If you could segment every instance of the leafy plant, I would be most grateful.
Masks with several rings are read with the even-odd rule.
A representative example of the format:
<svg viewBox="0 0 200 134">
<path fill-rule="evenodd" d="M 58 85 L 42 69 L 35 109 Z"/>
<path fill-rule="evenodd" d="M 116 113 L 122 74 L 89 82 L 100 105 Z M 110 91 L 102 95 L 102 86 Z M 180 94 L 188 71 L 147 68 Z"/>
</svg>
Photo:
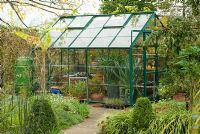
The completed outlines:
<svg viewBox="0 0 200 134">
<path fill-rule="evenodd" d="M 139 132 L 142 133 L 146 134 L 150 133 L 152 134 L 163 133 L 176 133 L 185 134 L 189 134 L 191 129 L 191 112 L 187 111 L 186 108 L 186 103 L 184 102 L 177 102 L 173 100 L 162 100 L 157 103 L 155 103 L 153 104 L 153 108 L 156 114 L 156 116 L 154 120 L 152 120 L 150 125 L 147 130 Z"/>
<path fill-rule="evenodd" d="M 156 119 L 152 120 L 151 124 L 150 125 L 146 131 L 144 131 L 142 132 L 147 134 L 149 133 L 153 134 L 164 133 L 168 134 L 172 133 L 177 134 L 190 134 L 191 126 L 191 113 L 185 110 L 186 111 L 180 110 L 175 112 L 174 109 L 172 113 L 172 111 L 168 111 L 163 113 L 156 117 Z"/>
<path fill-rule="evenodd" d="M 195 92 L 193 96 L 194 100 L 193 106 L 192 109 L 192 134 L 199 134 L 200 130 L 200 90 L 196 92 Z"/>
<path fill-rule="evenodd" d="M 150 123 L 154 118 L 154 116 L 151 103 L 149 99 L 148 98 L 140 97 L 142 98 L 138 98 L 136 102 L 135 106 L 133 110 L 132 117 L 131 117 L 132 119 L 132 123 L 133 131 L 145 130 L 146 129 L 149 127 Z"/>
<path fill-rule="evenodd" d="M 56 119 L 56 117 L 52 109 L 50 104 L 49 104 L 47 100 L 43 99 L 37 99 L 35 100 L 34 101 L 31 109 L 30 118 L 29 116 L 28 130 L 30 134 L 41 134 L 45 133 L 47 134 L 51 134 L 51 131 L 56 128 L 57 124 Z"/>
<path fill-rule="evenodd" d="M 46 95 L 45 98 L 48 99 L 51 104 L 52 107 L 55 113 L 59 130 L 62 129 L 67 128 L 73 125 L 81 122 L 86 118 L 88 117 L 89 113 L 89 109 L 88 105 L 83 103 L 81 105 L 78 100 L 71 98 L 66 99 L 62 97 L 58 96 Z"/>
<path fill-rule="evenodd" d="M 176 103 L 178 102 L 171 100 L 164 100 L 160 101 L 157 103 L 153 104 L 153 109 L 155 110 L 155 114 L 153 114 L 151 106 L 149 100 L 146 98 L 139 98 L 141 102 L 139 103 L 143 105 L 140 105 L 136 104 L 137 106 L 133 107 L 133 109 L 123 112 L 125 111 L 116 114 L 110 117 L 107 117 L 105 121 L 102 121 L 99 125 L 101 129 L 100 129 L 102 134 L 121 134 L 119 133 L 126 134 L 168 134 L 172 133 L 177 134 L 190 134 L 191 130 L 191 112 L 187 111 L 185 108 L 185 103 L 181 102 Z M 133 114 L 135 114 L 135 119 L 133 119 Z M 144 110 L 149 107 L 150 110 Z M 142 104 L 144 101 L 145 105 Z M 159 110 L 159 112 L 156 111 Z M 148 107 L 143 107 L 146 106 Z M 148 122 L 145 121 L 147 120 Z M 193 133 L 196 134 L 198 133 Z"/>
<path fill-rule="evenodd" d="M 173 112 L 178 111 L 182 111 L 186 110 L 186 102 L 177 102 L 174 100 L 161 100 L 156 103 L 153 103 L 153 110 L 157 113 L 161 113 L 171 111 L 175 111 Z"/>
<path fill-rule="evenodd" d="M 104 93 L 105 91 L 101 88 L 103 87 L 97 84 L 100 84 L 102 83 L 98 81 L 100 80 L 98 80 L 96 75 L 89 81 L 92 83 L 97 85 L 95 85 L 93 87 L 93 85 L 89 87 L 90 94 L 97 93 Z"/>
<path fill-rule="evenodd" d="M 74 84 L 70 84 L 69 88 L 68 85 L 66 86 L 65 90 L 67 91 L 68 95 L 70 95 L 74 97 L 79 97 L 77 98 L 83 97 L 83 96 L 85 93 L 85 83 L 81 81 L 78 81 L 78 82 Z"/>
<path fill-rule="evenodd" d="M 130 127 L 131 121 L 130 123 L 131 116 L 130 112 L 126 113 L 128 112 L 123 112 L 119 113 L 113 116 L 109 117 L 106 118 L 106 121 L 102 121 L 99 125 L 101 128 L 101 134 L 128 134 L 132 131 L 130 131 Z"/>
</svg>

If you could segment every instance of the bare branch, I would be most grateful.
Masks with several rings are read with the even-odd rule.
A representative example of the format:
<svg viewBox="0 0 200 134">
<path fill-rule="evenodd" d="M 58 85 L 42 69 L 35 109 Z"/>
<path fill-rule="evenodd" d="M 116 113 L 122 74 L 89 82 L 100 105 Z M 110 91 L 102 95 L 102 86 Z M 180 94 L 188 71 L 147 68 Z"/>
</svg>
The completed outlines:
<svg viewBox="0 0 200 134">
<path fill-rule="evenodd" d="M 52 11 L 46 9 L 39 6 L 37 6 L 33 4 L 25 2 L 21 3 L 23 2 L 16 1 L 12 1 L 12 4 L 18 6 L 28 6 L 37 8 L 45 11 L 51 13 L 55 14 L 56 16 L 60 16 L 58 14 Z"/>
<path fill-rule="evenodd" d="M 74 9 L 64 8 L 60 8 L 52 6 L 47 5 L 43 3 L 31 0 L 30 1 L 30 2 L 40 5 L 50 8 L 58 10 L 72 10 Z"/>
<path fill-rule="evenodd" d="M 0 21 L 4 23 L 9 26 L 11 25 L 5 21 L 1 18 L 0 17 Z"/>
<path fill-rule="evenodd" d="M 81 0 L 81 4 L 76 8 L 76 10 L 80 8 L 84 3 L 85 5 L 85 1 L 83 0 Z"/>
<path fill-rule="evenodd" d="M 28 27 L 23 21 L 21 17 L 17 11 L 16 10 L 12 3 L 8 0 L 7 0 L 11 7 L 14 11 L 18 17 L 19 19 L 26 28 L 28 28 Z"/>
</svg>

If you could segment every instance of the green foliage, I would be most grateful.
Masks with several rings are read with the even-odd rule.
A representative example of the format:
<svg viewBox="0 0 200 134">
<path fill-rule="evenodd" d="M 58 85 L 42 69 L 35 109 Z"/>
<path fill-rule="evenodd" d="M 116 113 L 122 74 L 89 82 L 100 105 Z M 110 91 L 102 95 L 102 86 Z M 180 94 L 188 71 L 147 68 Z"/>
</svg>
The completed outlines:
<svg viewBox="0 0 200 134">
<path fill-rule="evenodd" d="M 191 123 L 191 114 L 189 112 L 185 111 L 177 111 L 175 112 L 171 112 L 165 113 L 157 117 L 156 119 L 151 122 L 151 124 L 148 129 L 145 133 L 147 134 L 149 133 L 154 134 L 163 133 L 170 134 L 168 133 L 181 134 L 190 134 L 191 126 L 190 121 Z"/>
<path fill-rule="evenodd" d="M 154 118 L 154 116 L 151 103 L 149 99 L 147 98 L 146 98 L 140 97 L 142 98 L 138 98 L 135 105 L 132 115 L 132 123 L 133 131 L 145 130 L 146 129 L 149 127 L 150 123 Z"/>
<path fill-rule="evenodd" d="M 48 95 L 44 94 L 46 95 L 41 95 L 33 96 L 29 98 L 25 99 L 20 97 L 13 96 L 4 96 L 4 97 L 0 102 L 0 133 L 4 133 L 8 132 L 14 134 L 24 133 L 26 132 L 33 133 L 37 132 L 44 131 L 46 128 L 45 124 L 50 124 L 50 125 L 47 126 L 53 126 L 50 131 L 44 132 L 54 133 L 56 134 L 60 132 L 61 129 L 63 129 L 67 128 L 84 120 L 89 114 L 89 107 L 85 104 L 80 104 L 79 101 L 71 98 L 67 98 L 67 99 L 60 96 L 56 96 Z M 32 128 L 40 124 L 38 123 L 46 123 L 42 125 L 40 127 L 44 126 L 44 129 L 40 129 L 39 125 L 38 128 L 39 129 L 32 130 Z M 55 118 L 57 123 L 56 123 L 54 127 L 51 123 L 53 119 L 55 122 Z M 37 121 L 36 125 L 35 123 L 34 125 L 32 121 Z M 31 105 L 32 106 L 37 107 L 31 109 Z M 56 115 L 52 114 L 52 110 L 54 114 Z M 46 115 L 44 113 L 47 111 Z M 38 116 L 43 116 L 39 118 Z M 29 126 L 27 125 L 28 123 L 29 121 Z M 53 109 L 49 109 L 50 107 Z M 27 117 L 30 116 L 30 118 Z M 49 117 L 49 119 L 46 118 Z M 45 102 L 42 101 L 44 100 Z"/>
<path fill-rule="evenodd" d="M 89 87 L 90 94 L 98 93 L 101 94 L 99 93 L 104 93 L 105 92 L 102 86 L 100 86 L 101 82 L 98 78 L 98 75 L 95 75 L 95 76 L 91 78 L 93 79 L 89 80 L 90 83 L 94 83 L 98 85 L 90 86 Z"/>
<path fill-rule="evenodd" d="M 164 84 L 165 82 L 165 85 L 160 85 L 159 91 L 162 96 L 167 98 L 172 96 L 178 92 L 184 92 L 188 94 L 189 94 L 191 90 L 197 90 L 199 89 L 199 85 L 200 69 L 199 71 L 200 65 L 200 54 L 199 56 L 200 51 L 200 47 L 198 46 L 190 46 L 181 50 L 179 55 L 173 61 L 173 68 L 170 68 L 165 72 L 164 77 L 161 82 Z M 173 81 L 170 80 L 173 79 Z"/>
<path fill-rule="evenodd" d="M 164 62 L 158 64 L 163 64 L 162 67 L 163 72 L 160 80 L 159 91 L 160 95 L 165 98 L 169 98 L 179 92 L 183 92 L 187 93 L 187 97 L 192 95 L 192 91 L 199 88 L 191 85 L 197 85 L 199 76 L 199 49 L 199 40 L 200 34 L 199 30 L 197 30 L 200 26 L 198 21 L 192 21 L 195 20 L 199 20 L 198 17 L 188 16 L 187 18 L 179 17 L 168 17 L 166 25 L 166 31 L 160 31 L 153 33 L 145 44 L 147 46 L 153 44 L 156 37 L 158 45 L 159 43 L 158 52 L 160 56 Z"/>
<path fill-rule="evenodd" d="M 99 54 L 99 59 L 98 61 L 100 65 L 105 66 L 103 71 L 104 71 L 105 78 L 108 83 L 110 84 L 114 84 L 118 85 L 119 84 L 125 86 L 122 88 L 125 88 L 126 92 L 127 93 L 129 89 L 129 81 L 130 83 L 129 76 L 129 72 L 130 72 L 129 68 L 128 53 L 127 51 L 114 50 L 109 52 L 109 56 L 108 56 L 104 54 Z M 134 62 L 135 66 L 136 66 L 137 62 Z"/>
<path fill-rule="evenodd" d="M 151 124 L 147 130 L 142 132 L 147 134 L 149 133 L 153 134 L 164 133 L 169 133 L 186 134 L 190 134 L 191 126 L 191 114 L 190 112 L 186 110 L 186 103 L 184 102 L 177 102 L 173 100 L 162 100 L 157 103 L 155 103 L 153 104 L 153 108 L 157 114 L 156 118 L 153 120 L 152 120 Z"/>
<path fill-rule="evenodd" d="M 128 112 L 123 112 L 119 113 L 111 117 L 107 117 L 106 120 L 107 121 L 102 121 L 99 125 L 101 128 L 101 134 L 128 134 L 132 131 L 130 131 L 130 127 L 131 121 L 130 123 L 131 116 L 130 112 L 126 113 Z"/>
<path fill-rule="evenodd" d="M 200 14 L 200 1 L 196 0 L 187 0 L 187 4 L 192 7 L 192 11 L 193 15 L 197 15 L 196 16 Z"/>
<path fill-rule="evenodd" d="M 190 134 L 191 126 L 191 113 L 185 109 L 185 103 L 173 101 L 174 100 L 162 100 L 157 103 L 153 104 L 153 108 L 155 111 L 155 117 L 152 113 L 152 109 L 149 116 L 147 112 L 146 115 L 138 117 L 142 114 L 138 113 L 140 112 L 136 113 L 140 115 L 134 117 L 140 121 L 137 121 L 133 119 L 133 115 L 135 111 L 136 107 L 136 106 L 131 110 L 124 112 L 117 113 L 117 114 L 110 117 L 106 118 L 106 120 L 101 122 L 99 126 L 101 127 L 101 133 L 104 134 L 157 134 L 171 134 L 169 133 L 178 134 Z M 142 100 L 141 101 L 140 104 L 144 102 L 148 108 L 149 106 L 151 107 L 149 104 L 149 100 L 145 98 L 142 98 L 138 101 Z M 143 106 L 136 104 L 138 108 L 143 113 L 144 109 Z M 140 122 L 141 125 L 138 124 L 138 130 L 135 126 L 131 125 L 134 124 L 138 123 Z M 145 125 L 143 124 L 147 121 L 143 119 L 146 119 L 150 122 Z M 151 118 L 146 118 L 148 116 Z"/>
<path fill-rule="evenodd" d="M 88 117 L 89 113 L 89 108 L 87 104 L 80 104 L 78 100 L 70 98 L 66 99 L 62 97 L 58 96 L 53 96 L 49 95 L 44 97 L 50 101 L 52 107 L 54 110 L 56 116 L 57 122 L 59 129 L 62 129 L 67 128 L 73 125 L 83 121 L 84 119 Z"/>
<path fill-rule="evenodd" d="M 116 1 L 110 0 L 103 0 L 101 5 L 100 6 L 100 12 L 104 14 L 111 13 L 117 14 L 122 13 L 126 13 L 142 11 L 155 11 L 156 9 L 153 3 L 154 2 L 156 1 L 154 0 L 147 0 L 149 1 L 144 0 L 140 1 L 136 0 L 129 1 L 125 0 L 114 0 Z"/>
<path fill-rule="evenodd" d="M 34 100 L 30 113 L 29 121 L 28 130 L 30 134 L 41 134 L 45 133 L 47 134 L 51 134 L 51 131 L 57 126 L 56 119 L 55 115 L 52 109 L 50 104 L 49 104 L 47 100 L 43 99 L 37 99 L 35 100 Z"/>
<path fill-rule="evenodd" d="M 192 117 L 193 121 L 192 119 L 192 134 L 199 134 L 200 132 L 200 90 L 198 91 L 196 91 L 193 96 L 194 97 L 194 101 L 192 111 L 192 115 L 193 113 Z"/>
<path fill-rule="evenodd" d="M 4 28 L 0 27 L 0 69 L 3 76 L 3 85 L 7 85 L 12 83 L 14 78 L 13 72 L 16 59 L 21 56 L 30 56 L 32 46 L 33 48 L 34 46 L 33 42 L 29 43 L 15 34 L 14 32 L 17 31 L 22 31 L 33 36 L 37 36 L 37 32 L 33 30 L 29 29 L 30 30 L 25 29 L 13 28 Z"/>
<path fill-rule="evenodd" d="M 83 96 L 85 93 L 85 83 L 81 81 L 78 81 L 78 82 L 74 84 L 70 84 L 69 88 L 68 85 L 66 85 L 65 90 L 67 93 L 68 94 L 74 97 L 79 97 L 77 98 L 83 97 Z"/>
<path fill-rule="evenodd" d="M 157 113 L 159 114 L 159 113 L 163 114 L 161 113 L 166 112 L 170 111 L 173 112 L 178 111 L 182 111 L 186 110 L 186 102 L 177 102 L 174 100 L 161 100 L 157 103 L 155 103 L 151 106 L 153 106 L 153 110 Z"/>
</svg>

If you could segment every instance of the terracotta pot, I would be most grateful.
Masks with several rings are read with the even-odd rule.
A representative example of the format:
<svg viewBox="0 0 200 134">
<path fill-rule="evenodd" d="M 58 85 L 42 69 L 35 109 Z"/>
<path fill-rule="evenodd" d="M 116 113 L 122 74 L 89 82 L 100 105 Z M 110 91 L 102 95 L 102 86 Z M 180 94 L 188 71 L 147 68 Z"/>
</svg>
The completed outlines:
<svg viewBox="0 0 200 134">
<path fill-rule="evenodd" d="M 184 93 L 178 93 L 174 95 L 173 98 L 175 100 L 179 102 L 185 102 L 186 100 L 186 94 Z"/>
<path fill-rule="evenodd" d="M 101 72 L 97 72 L 95 77 L 97 81 L 98 82 L 102 82 L 104 79 L 104 74 Z"/>
<path fill-rule="evenodd" d="M 91 100 L 100 101 L 102 101 L 104 96 L 102 93 L 93 93 L 92 95 L 91 93 L 91 97 L 90 95 Z"/>
</svg>

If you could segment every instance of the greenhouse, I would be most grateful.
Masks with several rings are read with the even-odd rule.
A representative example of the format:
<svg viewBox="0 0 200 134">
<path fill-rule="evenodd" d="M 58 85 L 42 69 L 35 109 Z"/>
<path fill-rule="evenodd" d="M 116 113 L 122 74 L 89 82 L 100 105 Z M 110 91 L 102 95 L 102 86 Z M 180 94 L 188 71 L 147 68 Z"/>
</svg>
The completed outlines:
<svg viewBox="0 0 200 134">
<path fill-rule="evenodd" d="M 195 1 L 173 0 L 167 1 L 141 0 L 30 0 L 1 0 L 0 5 L 1 9 L 0 18 L 0 134 L 162 134 L 200 134 L 200 4 Z"/>
<path fill-rule="evenodd" d="M 148 37 L 152 31 L 152 27 L 158 24 L 155 12 L 141 12 L 139 13 L 126 14 L 110 15 L 112 14 L 104 15 L 90 15 L 64 16 L 60 17 L 53 26 L 51 31 L 49 33 L 51 37 L 51 44 L 48 50 L 49 55 L 48 60 L 48 86 L 51 87 L 57 85 L 63 87 L 63 85 L 68 86 L 68 88 L 74 88 L 70 86 L 79 81 L 86 86 L 83 94 L 78 95 L 81 98 L 88 101 L 98 101 L 102 99 L 91 99 L 93 93 L 99 94 L 107 98 L 118 98 L 124 100 L 126 104 L 130 105 L 133 104 L 138 96 L 148 96 L 152 99 L 155 99 L 156 95 L 156 87 L 159 78 L 158 74 L 159 70 L 158 63 L 157 44 L 155 40 L 155 45 L 151 46 L 144 46 L 143 43 Z"/>
</svg>

